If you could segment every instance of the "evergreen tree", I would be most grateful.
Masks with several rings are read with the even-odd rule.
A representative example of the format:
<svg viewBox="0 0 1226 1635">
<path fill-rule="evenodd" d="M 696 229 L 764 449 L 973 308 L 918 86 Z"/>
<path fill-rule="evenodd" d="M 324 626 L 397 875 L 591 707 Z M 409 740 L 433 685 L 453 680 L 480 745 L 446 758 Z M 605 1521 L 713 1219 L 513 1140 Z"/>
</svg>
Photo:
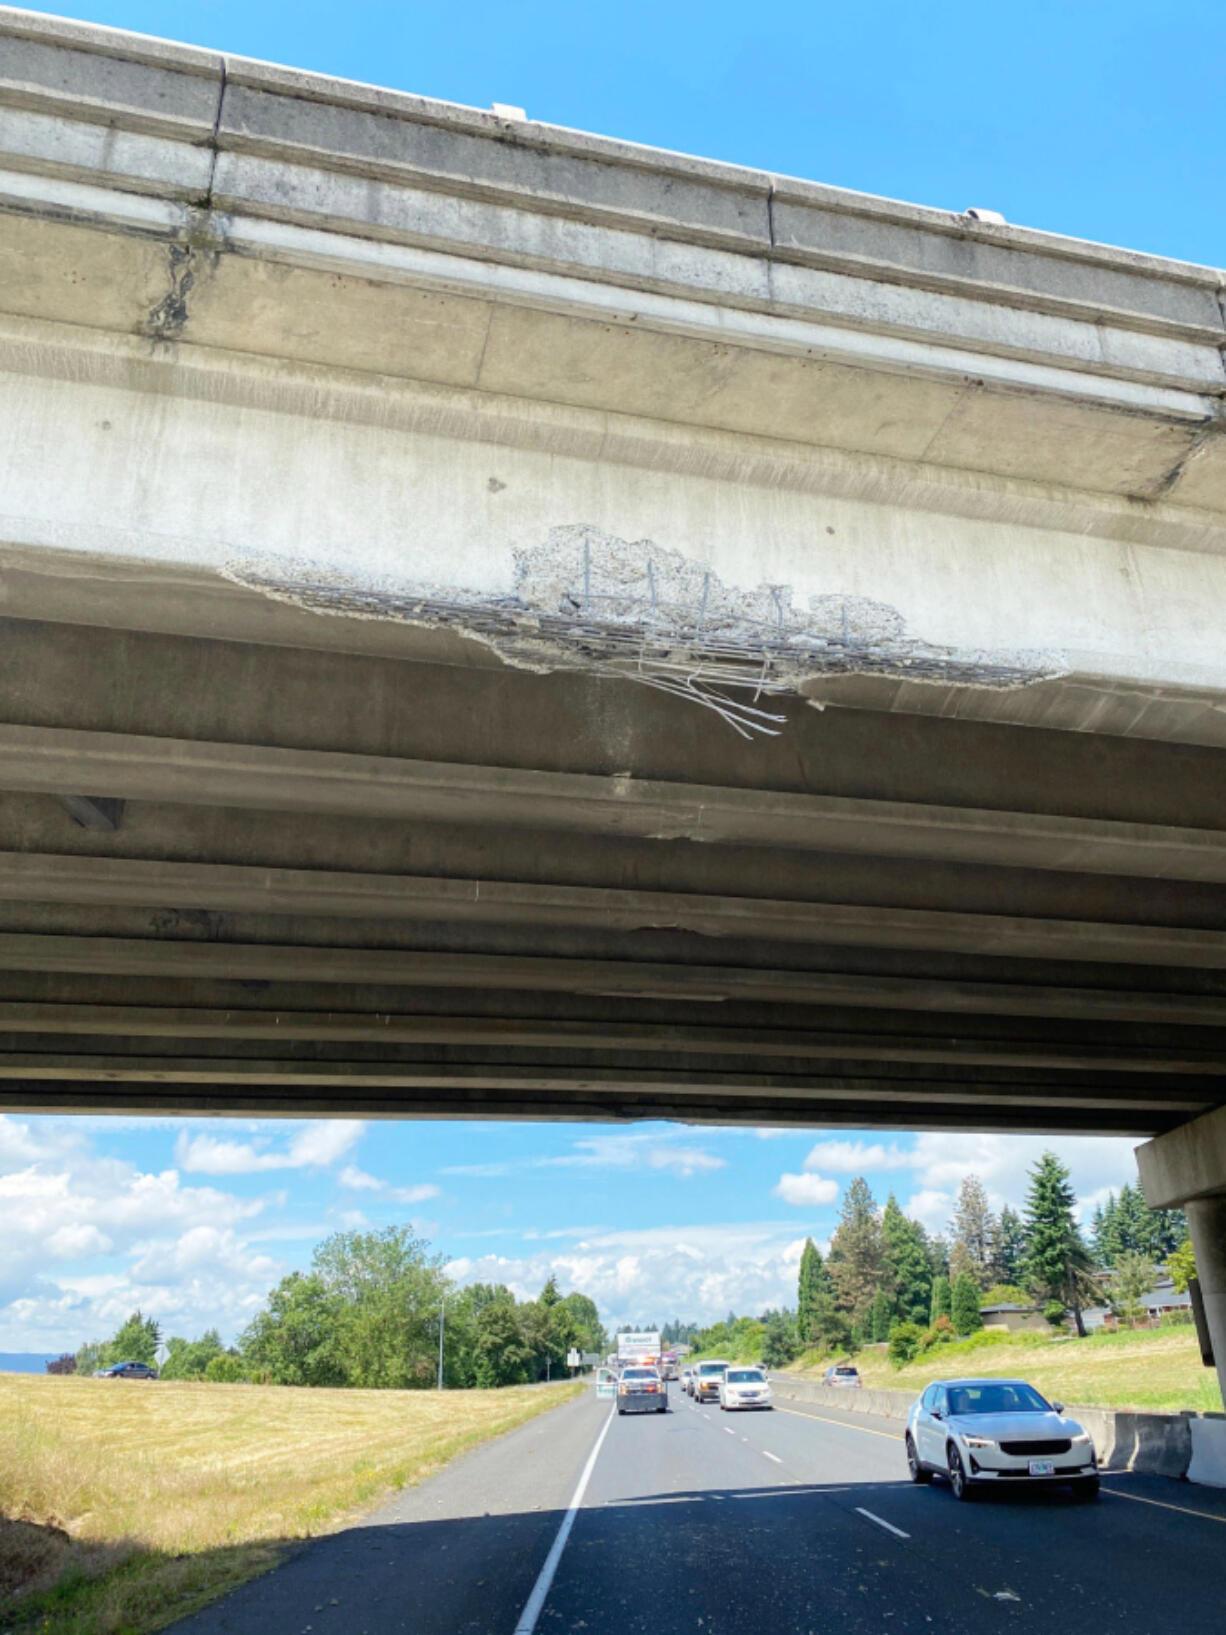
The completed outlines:
<svg viewBox="0 0 1226 1635">
<path fill-rule="evenodd" d="M 892 1194 L 888 1197 L 882 1216 L 882 1233 L 885 1257 L 894 1293 L 894 1308 L 902 1321 L 922 1324 L 927 1323 L 930 1309 L 933 1274 L 922 1226 L 906 1217 Z"/>
<path fill-rule="evenodd" d="M 543 1288 L 539 1300 L 540 1304 L 547 1308 L 557 1305 L 561 1299 L 555 1276 L 551 1273 Z"/>
<path fill-rule="evenodd" d="M 948 1277 L 950 1272 L 949 1244 L 942 1235 L 938 1234 L 926 1239 L 926 1245 L 934 1279 L 943 1276 Z"/>
<path fill-rule="evenodd" d="M 972 1334 L 982 1328 L 982 1316 L 980 1310 L 981 1291 L 973 1275 L 968 1271 L 962 1271 L 953 1280 L 951 1295 L 951 1318 L 955 1331 L 960 1337 Z"/>
<path fill-rule="evenodd" d="M 797 1328 L 801 1343 L 807 1345 L 819 1339 L 818 1326 L 819 1312 L 828 1301 L 831 1291 L 830 1280 L 819 1251 L 811 1238 L 807 1237 L 800 1261 L 798 1283 Z"/>
<path fill-rule="evenodd" d="M 1024 1223 L 1018 1213 L 1008 1205 L 1004 1205 L 999 1216 L 993 1248 L 993 1282 L 1009 1285 L 1018 1285 L 1022 1281 L 1026 1242 Z"/>
<path fill-rule="evenodd" d="M 863 1337 L 874 1299 L 888 1280 L 881 1224 L 871 1191 L 864 1177 L 856 1177 L 845 1190 L 839 1224 L 833 1236 L 828 1262 L 828 1269 L 837 1292 L 839 1305 L 848 1315 L 855 1331 Z"/>
<path fill-rule="evenodd" d="M 888 1340 L 894 1317 L 893 1303 L 884 1291 L 879 1291 L 873 1302 L 869 1320 L 871 1339 L 875 1343 L 883 1343 Z"/>
<path fill-rule="evenodd" d="M 1042 1155 L 1032 1170 L 1026 1205 L 1027 1247 L 1024 1269 L 1026 1284 L 1045 1308 L 1059 1301 L 1072 1310 L 1079 1335 L 1085 1336 L 1082 1306 L 1095 1292 L 1092 1258 L 1081 1237 L 1074 1215 L 1075 1195 L 1069 1181 L 1069 1170 L 1050 1150 Z"/>
<path fill-rule="evenodd" d="M 1095 1210 L 1092 1241 L 1096 1260 L 1104 1268 L 1113 1269 L 1125 1254 L 1140 1254 L 1157 1263 L 1168 1257 L 1187 1237 L 1186 1216 L 1179 1210 L 1156 1211 L 1149 1208 L 1139 1188 L 1125 1182 L 1118 1195 L 1110 1193 L 1105 1204 Z"/>
<path fill-rule="evenodd" d="M 993 1279 L 994 1248 L 998 1230 L 983 1183 L 976 1176 L 967 1174 L 961 1183 L 953 1220 L 951 1224 L 950 1272 L 954 1279 L 964 1273 L 970 1275 L 980 1290 L 989 1286 Z"/>
<path fill-rule="evenodd" d="M 770 1369 L 784 1368 L 796 1355 L 799 1348 L 799 1340 L 795 1324 L 788 1313 L 773 1311 L 766 1314 L 764 1321 L 761 1361 Z"/>
<path fill-rule="evenodd" d="M 930 1324 L 935 1324 L 940 1317 L 952 1318 L 952 1292 L 950 1278 L 945 1275 L 939 1275 L 933 1279 L 932 1296 L 929 1316 Z"/>
</svg>

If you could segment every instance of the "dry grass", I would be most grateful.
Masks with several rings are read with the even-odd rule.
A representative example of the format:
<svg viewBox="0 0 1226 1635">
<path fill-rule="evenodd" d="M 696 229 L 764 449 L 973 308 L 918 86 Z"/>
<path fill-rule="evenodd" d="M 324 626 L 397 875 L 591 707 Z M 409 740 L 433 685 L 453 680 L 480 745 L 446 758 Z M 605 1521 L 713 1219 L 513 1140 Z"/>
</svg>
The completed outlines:
<svg viewBox="0 0 1226 1635">
<path fill-rule="evenodd" d="M 974 1339 L 938 1349 L 901 1370 L 892 1369 L 883 1355 L 875 1350 L 862 1352 L 855 1360 L 867 1386 L 918 1390 L 933 1380 L 954 1374 L 1025 1377 L 1046 1395 L 1073 1404 L 1157 1410 L 1222 1410 L 1222 1398 L 1213 1373 L 1202 1365 L 1194 1332 L 1189 1326 L 1171 1329 L 1100 1334 L 1081 1339 L 1052 1339 L 1044 1335 L 998 1335 L 987 1331 Z"/>
<path fill-rule="evenodd" d="M 36 1629 L 40 1635 L 130 1635 L 159 1628 L 276 1562 L 279 1544 L 330 1530 L 382 1495 L 418 1480 L 465 1448 L 508 1430 L 574 1394 L 573 1387 L 442 1393 L 300 1389 L 159 1382 L 155 1384 L 0 1374 L 0 1603 L 22 1591 L 3 1629 Z"/>
</svg>

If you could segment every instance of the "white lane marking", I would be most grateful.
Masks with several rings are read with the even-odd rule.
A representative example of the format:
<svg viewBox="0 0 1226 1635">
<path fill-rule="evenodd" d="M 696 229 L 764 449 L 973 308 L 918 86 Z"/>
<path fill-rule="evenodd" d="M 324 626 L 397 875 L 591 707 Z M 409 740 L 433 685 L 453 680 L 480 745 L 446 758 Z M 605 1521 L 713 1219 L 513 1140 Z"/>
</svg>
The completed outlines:
<svg viewBox="0 0 1226 1635">
<path fill-rule="evenodd" d="M 727 1426 L 722 1427 L 725 1433 L 735 1437 L 736 1433 L 733 1429 Z"/>
<path fill-rule="evenodd" d="M 911 1535 L 905 1532 L 871 1512 L 861 1507 L 856 1507 L 857 1512 L 863 1516 L 897 1537 L 901 1539 L 909 1539 Z"/>
<path fill-rule="evenodd" d="M 615 1414 L 615 1410 L 611 1410 L 586 1462 L 566 1513 L 559 1527 L 556 1537 L 514 1631 L 514 1635 L 533 1635 L 579 1509 L 595 1466 L 596 1461 Z"/>
<path fill-rule="evenodd" d="M 763 1450 L 764 1456 L 769 1460 L 778 1464 L 782 1464 L 783 1462 L 781 1458 L 769 1451 Z"/>
</svg>

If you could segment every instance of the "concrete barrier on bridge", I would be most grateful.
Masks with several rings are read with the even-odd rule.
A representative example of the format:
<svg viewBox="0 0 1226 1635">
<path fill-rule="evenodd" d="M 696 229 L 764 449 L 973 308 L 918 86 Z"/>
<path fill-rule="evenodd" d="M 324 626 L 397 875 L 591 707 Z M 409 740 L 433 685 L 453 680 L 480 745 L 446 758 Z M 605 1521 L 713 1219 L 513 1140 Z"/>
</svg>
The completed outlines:
<svg viewBox="0 0 1226 1635">
<path fill-rule="evenodd" d="M 1068 1412 L 1082 1423 L 1093 1438 L 1102 1467 L 1112 1470 L 1129 1470 L 1226 1487 L 1226 1414 L 1150 1413 L 1069 1404 Z M 799 1376 L 775 1375 L 773 1381 L 775 1400 L 813 1403 L 835 1410 L 904 1422 L 917 1394 L 911 1390 L 831 1388 Z"/>
<path fill-rule="evenodd" d="M 1191 1459 L 1187 1474 L 1190 1481 L 1206 1485 L 1226 1488 L 1226 1414 L 1209 1414 L 1190 1417 L 1191 1447 Z"/>
</svg>

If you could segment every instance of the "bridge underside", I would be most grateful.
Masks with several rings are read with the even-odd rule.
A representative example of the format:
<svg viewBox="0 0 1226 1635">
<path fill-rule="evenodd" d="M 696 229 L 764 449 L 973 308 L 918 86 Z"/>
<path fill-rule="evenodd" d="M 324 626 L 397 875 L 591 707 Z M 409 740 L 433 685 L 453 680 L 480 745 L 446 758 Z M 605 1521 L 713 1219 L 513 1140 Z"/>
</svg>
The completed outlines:
<svg viewBox="0 0 1226 1635">
<path fill-rule="evenodd" d="M 16 617 L 5 622 L 0 658 L 0 1105 L 9 1110 L 479 1116 L 1162 1132 L 1222 1101 L 1226 1042 L 1226 843 L 1214 828 L 1226 799 L 1225 759 L 1213 749 L 774 700 L 789 719 L 781 736 L 746 743 L 708 711 L 616 678 L 535 675 L 508 668 L 447 633 L 419 633 L 412 659 L 379 655 L 382 628 L 278 609 L 277 641 L 232 639 L 251 609 L 238 591 L 216 600 L 213 637 Z M 77 577 L 74 592 L 107 617 L 107 582 Z M 166 586 L 149 573 L 137 606 L 148 624 Z"/>
<path fill-rule="evenodd" d="M 0 7 L 0 1107 L 15 1110 L 636 1119 L 1162 1133 L 1226 1102 L 1226 274 L 516 120 Z"/>
</svg>

